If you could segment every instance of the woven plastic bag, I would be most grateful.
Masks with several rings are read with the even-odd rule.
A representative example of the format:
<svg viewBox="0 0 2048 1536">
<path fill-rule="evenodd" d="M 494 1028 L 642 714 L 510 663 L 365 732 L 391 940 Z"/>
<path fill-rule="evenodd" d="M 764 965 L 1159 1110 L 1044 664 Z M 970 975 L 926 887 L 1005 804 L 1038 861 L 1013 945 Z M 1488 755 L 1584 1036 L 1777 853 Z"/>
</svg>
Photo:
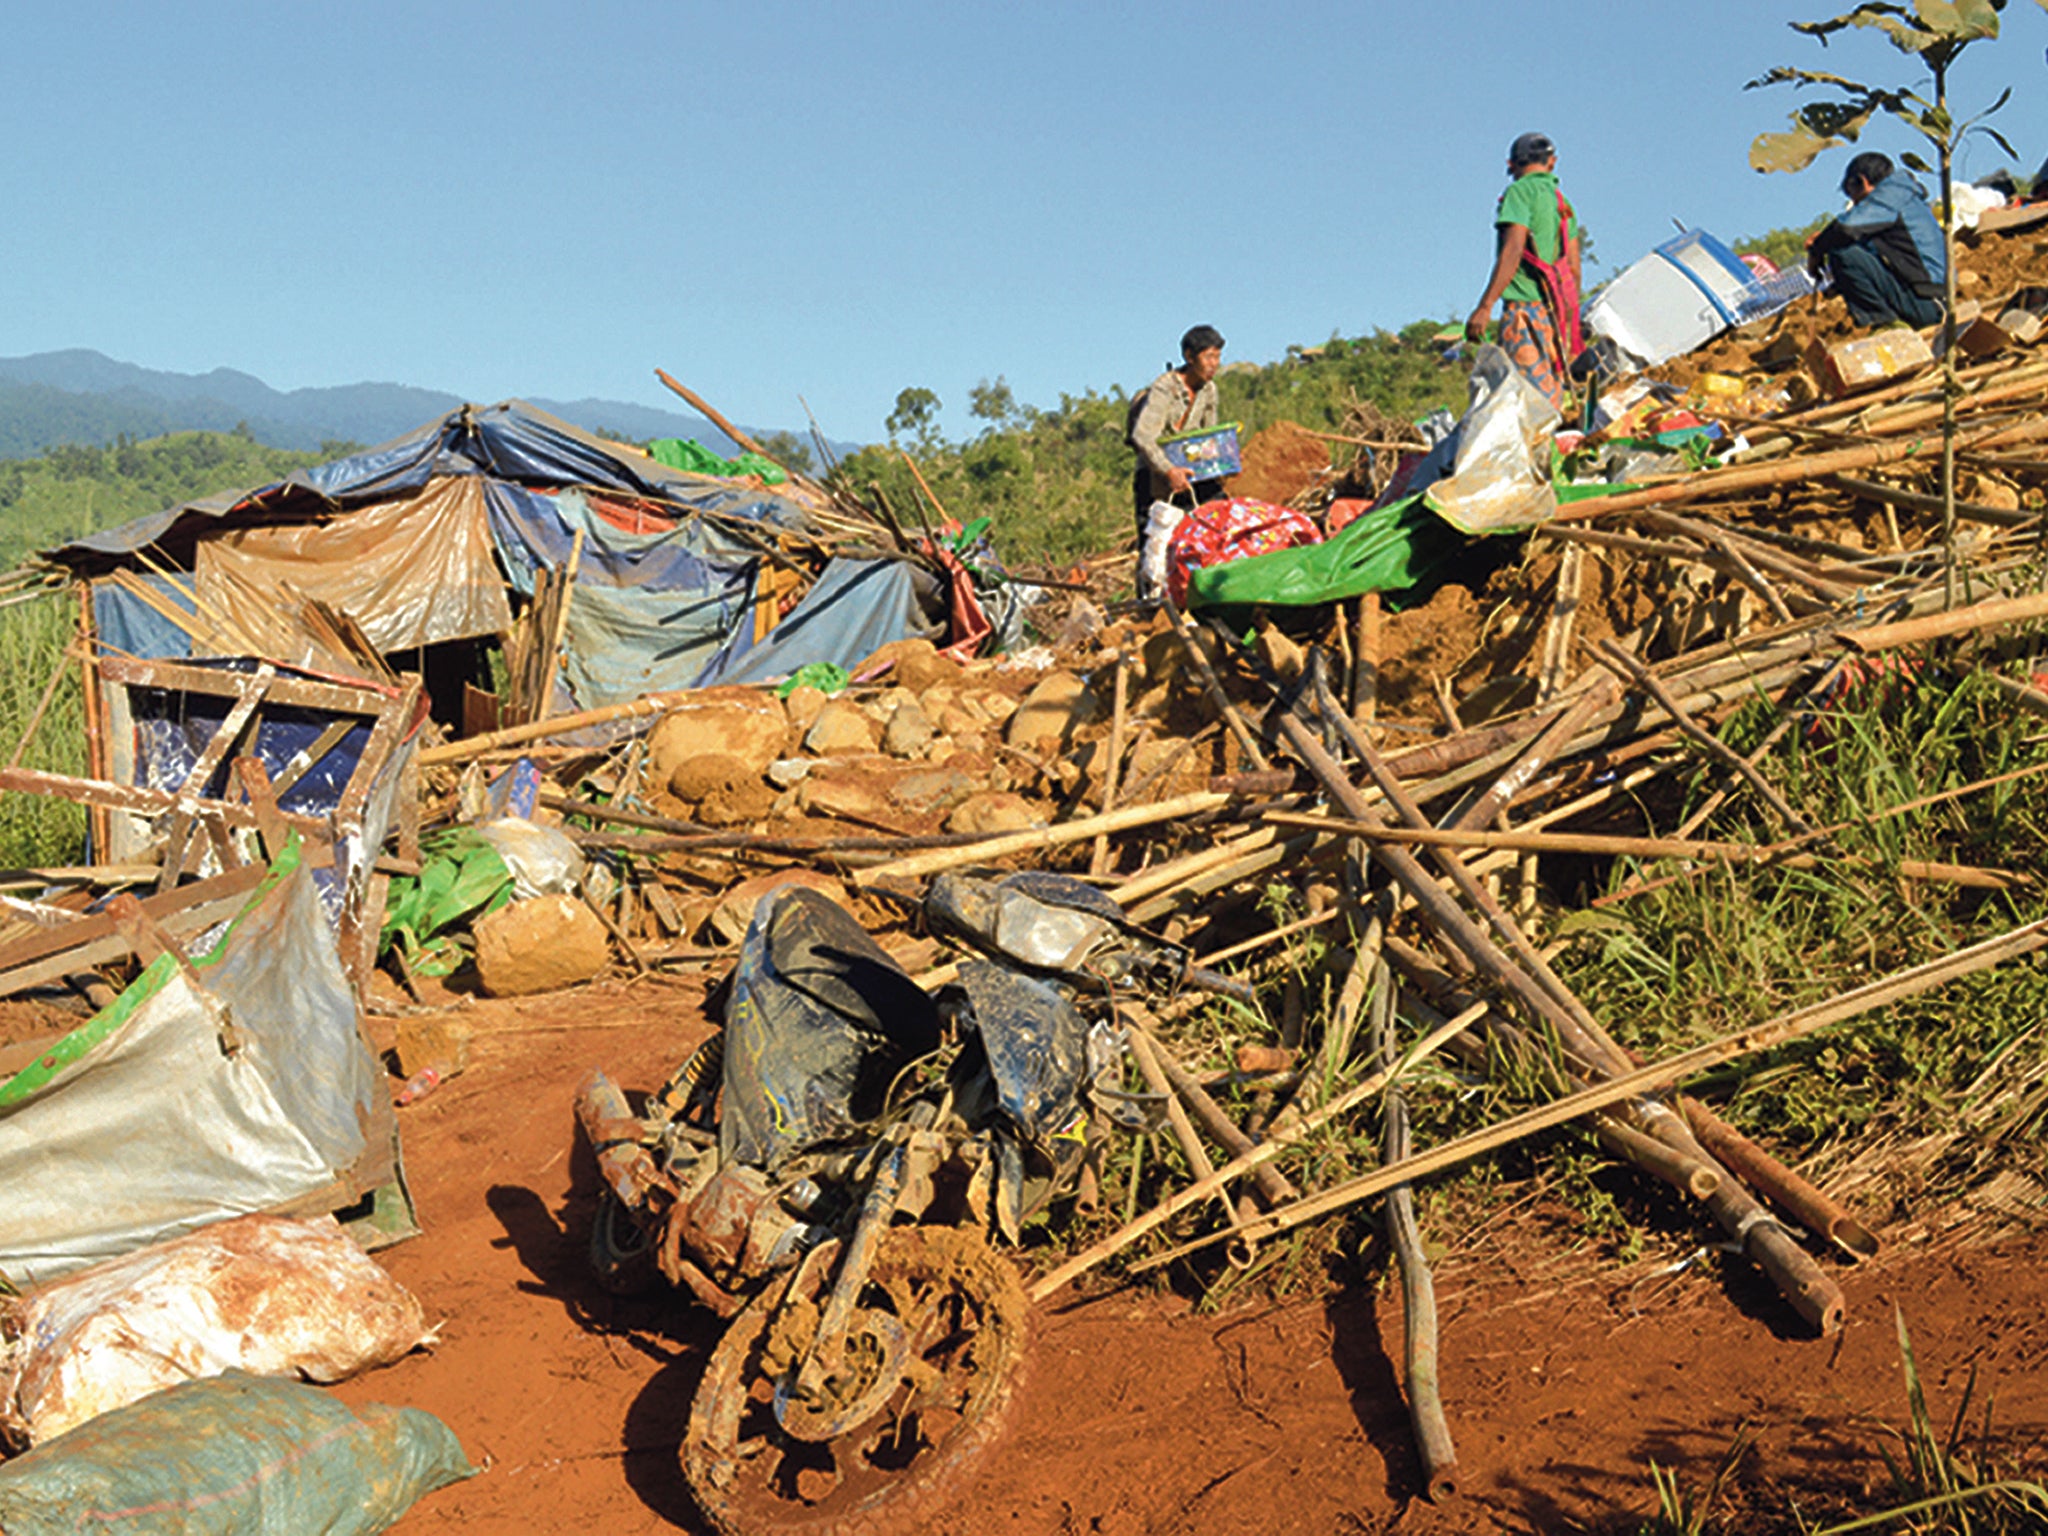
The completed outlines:
<svg viewBox="0 0 2048 1536">
<path fill-rule="evenodd" d="M 73 1536 L 84 1529 L 106 1536 L 367 1536 L 393 1525 L 421 1496 L 475 1473 L 453 1432 L 424 1410 L 368 1405 L 359 1414 L 314 1386 L 232 1373 L 175 1387 L 100 1417 L 0 1466 L 0 1529 L 8 1536 Z"/>
</svg>

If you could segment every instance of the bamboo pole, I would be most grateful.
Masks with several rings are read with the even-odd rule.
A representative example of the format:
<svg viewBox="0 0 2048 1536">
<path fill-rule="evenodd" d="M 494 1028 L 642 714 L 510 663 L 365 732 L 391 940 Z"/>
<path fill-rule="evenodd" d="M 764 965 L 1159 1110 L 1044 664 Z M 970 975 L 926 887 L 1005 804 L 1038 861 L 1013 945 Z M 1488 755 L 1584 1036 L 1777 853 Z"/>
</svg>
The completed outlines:
<svg viewBox="0 0 2048 1536">
<path fill-rule="evenodd" d="M 1841 631 L 1840 639 L 1864 655 L 1912 646 L 1934 640 L 2048 617 L 2048 591 L 2020 597 L 1992 599 L 1945 612 L 1934 613 L 1897 622 Z"/>
<path fill-rule="evenodd" d="M 1115 809 L 1120 765 L 1123 753 L 1127 702 L 1127 669 L 1125 653 L 1119 648 L 1115 660 L 1112 722 L 1103 774 L 1100 808 L 1105 815 Z M 1108 833 L 1100 833 L 1096 836 L 1089 872 L 1098 877 L 1106 873 L 1110 862 Z"/>
<path fill-rule="evenodd" d="M 1591 1086 L 1317 1194 L 1284 1211 L 1270 1212 L 1247 1224 L 1245 1235 L 1258 1241 L 1343 1208 L 1401 1183 L 1435 1173 L 1635 1096 L 1660 1091 L 1708 1069 L 1801 1039 L 1833 1024 L 2048 947 L 2048 919 L 2028 924 L 1923 965 L 1900 971 L 1816 1005 L 1720 1036 L 1705 1044 Z M 1172 1212 L 1152 1218 L 1163 1205 L 1042 1278 L 1032 1289 L 1033 1300 L 1041 1300 L 1163 1222 Z M 1194 1240 L 1139 1267 L 1150 1268 L 1210 1246 L 1221 1234 Z M 1175 1196 L 1175 1201 L 1205 1199 L 1212 1191 L 1193 1186 Z M 1242 1171 L 1233 1163 L 1217 1170 L 1215 1180 L 1226 1181 Z"/>
<path fill-rule="evenodd" d="M 1065 1285 L 1181 1212 L 1227 1187 L 1230 1181 L 1274 1157 L 1380 1090 L 1470 1027 L 1488 1012 L 1488 1004 L 1475 1004 L 1429 1033 L 1391 1068 L 1382 1067 L 1320 1109 L 1283 1130 L 1275 1129 L 1267 1138 L 1203 1179 L 1171 1196 L 1036 1281 L 1028 1293 L 1033 1304 L 1043 1302 Z"/>
<path fill-rule="evenodd" d="M 868 868 L 855 874 L 856 883 L 865 886 L 884 879 L 913 879 L 969 864 L 991 860 L 1020 852 L 1043 850 L 1092 839 L 1096 834 L 1118 832 L 1169 821 L 1181 820 L 1226 806 L 1233 797 L 1223 793 L 1200 792 L 1153 804 L 1131 807 L 1057 825 L 990 838 L 968 848 L 936 850 Z"/>
<path fill-rule="evenodd" d="M 463 761 L 500 748 L 514 746 L 567 734 L 596 725 L 666 713 L 691 699 L 697 692 L 689 688 L 647 694 L 627 702 L 515 726 L 427 748 L 416 754 L 422 766 Z"/>
<path fill-rule="evenodd" d="M 1873 1258 L 1880 1248 L 1877 1237 L 1840 1204 L 1719 1119 L 1695 1098 L 1681 1095 L 1679 1103 L 1703 1145 L 1718 1159 L 1806 1228 L 1820 1234 L 1837 1247 L 1858 1258 Z"/>
<path fill-rule="evenodd" d="M 1456 1454 L 1440 1392 L 1438 1320 L 1433 1280 L 1414 1213 L 1411 1186 L 1404 1181 L 1388 1191 L 1385 1222 L 1402 1278 L 1404 1361 L 1411 1424 L 1423 1470 L 1425 1492 L 1432 1502 L 1442 1502 L 1457 1493 Z M 1407 1107 L 1398 1086 L 1388 1087 L 1382 1141 L 1382 1165 L 1399 1165 L 1411 1153 Z M 1383 1019 L 1378 1049 L 1383 1066 L 1396 1060 L 1390 1015 Z"/>
</svg>

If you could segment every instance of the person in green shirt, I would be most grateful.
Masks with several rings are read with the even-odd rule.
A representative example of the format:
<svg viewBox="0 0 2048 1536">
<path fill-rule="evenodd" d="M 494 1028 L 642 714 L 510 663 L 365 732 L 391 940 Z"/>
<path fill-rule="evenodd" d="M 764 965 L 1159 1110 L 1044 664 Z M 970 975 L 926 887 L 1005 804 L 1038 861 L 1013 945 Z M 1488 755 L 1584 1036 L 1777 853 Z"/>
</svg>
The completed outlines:
<svg viewBox="0 0 2048 1536">
<path fill-rule="evenodd" d="M 1496 260 L 1486 291 L 1465 325 L 1466 337 L 1476 344 L 1484 339 L 1496 302 L 1504 305 L 1497 341 L 1528 381 L 1562 412 L 1566 404 L 1566 379 L 1570 364 L 1582 348 L 1578 309 L 1582 283 L 1579 222 L 1558 188 L 1555 147 L 1545 135 L 1526 132 L 1509 149 L 1508 168 L 1512 181 L 1500 198 L 1496 213 Z"/>
</svg>

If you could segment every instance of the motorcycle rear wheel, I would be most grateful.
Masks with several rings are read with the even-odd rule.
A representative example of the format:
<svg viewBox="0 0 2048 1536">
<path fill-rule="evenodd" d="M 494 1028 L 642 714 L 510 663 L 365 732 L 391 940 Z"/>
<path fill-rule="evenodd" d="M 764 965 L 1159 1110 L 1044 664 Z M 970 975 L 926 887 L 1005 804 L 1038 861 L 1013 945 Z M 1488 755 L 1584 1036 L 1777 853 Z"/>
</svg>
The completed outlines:
<svg viewBox="0 0 2048 1536">
<path fill-rule="evenodd" d="M 811 1426 L 839 1412 L 859 1419 L 830 1439 L 799 1438 L 780 1423 L 776 1395 L 787 1398 L 831 1285 L 829 1265 L 799 1279 L 792 1295 L 779 1280 L 738 1314 L 716 1347 L 694 1401 L 682 1452 L 683 1470 L 704 1515 L 723 1536 L 763 1536 L 769 1532 L 819 1536 L 872 1536 L 918 1528 L 922 1514 L 944 1503 L 957 1476 L 1001 1434 L 1022 1375 L 1028 1305 L 1016 1270 L 973 1233 L 951 1228 L 901 1227 L 883 1236 L 826 1401 L 807 1404 L 800 1414 Z"/>
</svg>

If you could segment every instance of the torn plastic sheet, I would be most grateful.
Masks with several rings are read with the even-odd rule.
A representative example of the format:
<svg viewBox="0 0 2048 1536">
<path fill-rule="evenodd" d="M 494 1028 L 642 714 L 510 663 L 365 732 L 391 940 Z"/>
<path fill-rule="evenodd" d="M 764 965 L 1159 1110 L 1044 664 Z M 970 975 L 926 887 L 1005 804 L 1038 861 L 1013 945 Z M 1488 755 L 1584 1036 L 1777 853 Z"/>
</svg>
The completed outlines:
<svg viewBox="0 0 2048 1536">
<path fill-rule="evenodd" d="M 1450 472 L 1425 489 L 1425 502 L 1455 528 L 1474 536 L 1535 527 L 1554 518 L 1557 508 L 1555 491 L 1547 469 L 1551 437 L 1562 420 L 1558 412 L 1515 368 L 1505 352 L 1491 344 L 1478 350 L 1471 378 L 1471 402 L 1454 435 L 1429 456 L 1433 461 L 1448 447 Z M 1410 485 L 1425 484 L 1420 469 Z"/>
<path fill-rule="evenodd" d="M 216 949 L 196 962 L 161 955 L 115 1002 L 0 1087 L 0 1274 L 19 1287 L 37 1285 L 161 1239 L 247 1212 L 285 1207 L 332 1191 L 330 1209 L 350 1203 L 389 1176 L 370 1128 L 390 1124 L 374 1061 L 357 1030 L 354 997 L 310 877 L 293 850 L 280 860 Z"/>
</svg>

